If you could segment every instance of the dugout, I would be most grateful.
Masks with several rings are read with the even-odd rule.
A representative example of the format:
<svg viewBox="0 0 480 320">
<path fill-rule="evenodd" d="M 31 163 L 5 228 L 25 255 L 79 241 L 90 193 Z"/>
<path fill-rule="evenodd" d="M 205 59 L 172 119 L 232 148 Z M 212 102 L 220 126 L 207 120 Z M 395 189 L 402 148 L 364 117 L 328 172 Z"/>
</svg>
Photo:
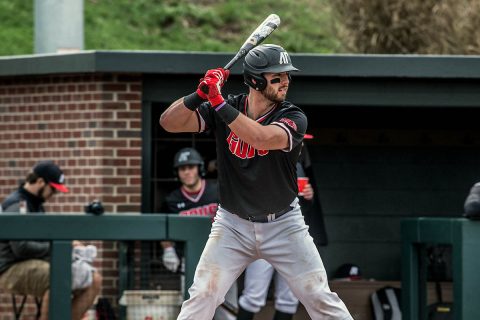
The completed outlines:
<svg viewBox="0 0 480 320">
<path fill-rule="evenodd" d="M 480 57 L 467 56 L 324 55 L 310 54 L 292 54 L 293 63 L 302 71 L 294 75 L 288 99 L 302 108 L 309 118 L 309 131 L 316 139 L 308 142 L 317 183 L 316 190 L 322 206 L 329 238 L 329 246 L 319 248 L 330 277 L 339 265 L 348 262 L 360 265 L 364 276 L 381 280 L 399 280 L 401 263 L 400 220 L 407 217 L 426 216 L 460 216 L 463 211 L 463 202 L 472 184 L 480 180 L 480 129 L 477 122 L 480 117 Z M 174 99 L 192 91 L 204 70 L 225 64 L 233 54 L 224 53 L 103 51 L 87 51 L 79 53 L 56 55 L 37 55 L 0 58 L 0 116 L 3 120 L 0 130 L 4 150 L 8 149 L 1 161 L 0 174 L 4 177 L 21 176 L 29 164 L 19 161 L 24 156 L 34 157 L 35 152 L 44 157 L 65 158 L 67 169 L 95 180 L 96 186 L 129 186 L 124 195 L 107 198 L 105 207 L 112 212 L 160 212 L 164 195 L 176 186 L 172 170 L 173 154 L 183 146 L 195 146 L 205 157 L 206 163 L 215 158 L 213 138 L 207 135 L 167 134 L 158 125 L 159 115 Z M 57 127 L 55 132 L 82 131 L 78 136 L 52 135 L 27 147 L 19 143 L 14 134 L 35 120 L 36 104 L 61 115 L 37 122 L 28 133 L 43 132 L 54 122 L 65 122 L 69 110 L 80 110 L 85 126 L 68 128 Z M 246 90 L 237 64 L 223 93 Z M 92 156 L 107 160 L 99 172 L 81 171 L 84 164 L 69 159 L 85 159 L 87 166 Z M 87 197 L 95 193 L 108 194 L 110 189 L 82 189 L 79 176 L 73 185 L 78 185 L 79 196 Z M 3 178 L 2 198 L 15 186 L 15 178 Z M 78 210 L 81 200 L 75 199 L 77 205 L 57 204 L 65 212 Z M 94 105 L 93 109 L 70 107 L 64 110 L 60 106 L 77 101 L 76 105 Z M 43 150 L 39 145 L 57 139 L 59 145 Z M 100 109 L 102 120 L 96 122 L 87 114 Z M 134 112 L 124 113 L 118 110 L 126 102 Z M 102 150 L 94 155 L 82 151 L 90 148 Z M 65 153 L 56 149 L 61 146 L 77 150 Z M 66 97 L 70 87 L 75 87 L 76 93 Z M 125 156 L 127 162 L 115 162 Z"/>
</svg>

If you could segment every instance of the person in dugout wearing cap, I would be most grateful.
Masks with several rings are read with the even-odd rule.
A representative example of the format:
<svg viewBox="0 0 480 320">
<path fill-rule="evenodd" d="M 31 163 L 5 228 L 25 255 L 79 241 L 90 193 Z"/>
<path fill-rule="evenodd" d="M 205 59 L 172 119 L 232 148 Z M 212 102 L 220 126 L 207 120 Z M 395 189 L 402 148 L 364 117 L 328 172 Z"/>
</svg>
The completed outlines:
<svg viewBox="0 0 480 320">
<path fill-rule="evenodd" d="M 48 320 L 48 307 L 50 266 L 49 262 L 50 252 L 50 243 L 46 241 L 0 241 L 0 288 L 14 294 L 29 295 L 42 299 L 40 319 Z M 18 214 L 44 214 L 45 210 L 43 204 L 50 199 L 58 192 L 65 193 L 69 191 L 65 183 L 64 173 L 53 161 L 40 161 L 33 168 L 19 188 L 2 201 L 0 212 Z M 80 319 L 93 303 L 95 298 L 100 291 L 102 278 L 95 269 L 84 263 L 85 269 L 72 268 L 73 289 L 72 302 L 72 319 Z M 80 241 L 73 241 L 72 245 L 77 249 L 85 246 Z"/>
</svg>

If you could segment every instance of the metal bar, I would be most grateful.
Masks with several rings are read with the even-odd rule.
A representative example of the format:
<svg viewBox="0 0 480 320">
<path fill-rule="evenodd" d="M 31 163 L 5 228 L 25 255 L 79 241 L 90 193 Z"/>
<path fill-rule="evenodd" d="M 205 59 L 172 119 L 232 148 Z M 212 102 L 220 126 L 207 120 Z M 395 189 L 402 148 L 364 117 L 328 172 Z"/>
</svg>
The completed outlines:
<svg viewBox="0 0 480 320">
<path fill-rule="evenodd" d="M 188 299 L 188 293 L 187 291 L 193 283 L 193 279 L 196 267 L 206 243 L 207 242 L 211 227 L 211 218 L 207 217 L 195 217 L 191 216 L 187 217 L 183 216 L 169 216 L 168 233 L 168 238 L 176 240 L 185 241 L 185 268 L 184 299 Z"/>
<path fill-rule="evenodd" d="M 50 287 L 49 312 L 49 320 L 63 320 L 71 318 L 71 280 L 72 248 L 71 241 L 52 241 L 51 246 Z"/>
<path fill-rule="evenodd" d="M 95 216 L 82 214 L 80 215 L 71 214 L 55 215 L 32 215 L 2 214 L 0 217 L 0 239 L 9 240 L 157 240 L 166 238 L 166 214 L 134 215 L 107 215 Z"/>
</svg>

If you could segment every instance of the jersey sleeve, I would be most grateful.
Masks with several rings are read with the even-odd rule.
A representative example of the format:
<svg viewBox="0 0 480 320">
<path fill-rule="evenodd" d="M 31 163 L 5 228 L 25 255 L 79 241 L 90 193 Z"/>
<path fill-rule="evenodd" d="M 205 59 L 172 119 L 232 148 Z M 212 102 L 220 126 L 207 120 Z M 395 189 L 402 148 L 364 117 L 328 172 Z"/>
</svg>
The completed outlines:
<svg viewBox="0 0 480 320">
<path fill-rule="evenodd" d="M 304 136 L 307 128 L 307 119 L 304 113 L 298 109 L 293 109 L 280 114 L 278 118 L 271 123 L 272 125 L 276 125 L 280 127 L 285 130 L 288 136 L 289 146 L 282 151 L 289 152 L 303 141 Z"/>
<path fill-rule="evenodd" d="M 208 129 L 214 129 L 215 127 L 214 109 L 209 106 L 211 105 L 207 102 L 201 105 L 196 111 L 198 120 L 199 120 L 199 132 L 203 132 L 207 130 Z"/>
</svg>

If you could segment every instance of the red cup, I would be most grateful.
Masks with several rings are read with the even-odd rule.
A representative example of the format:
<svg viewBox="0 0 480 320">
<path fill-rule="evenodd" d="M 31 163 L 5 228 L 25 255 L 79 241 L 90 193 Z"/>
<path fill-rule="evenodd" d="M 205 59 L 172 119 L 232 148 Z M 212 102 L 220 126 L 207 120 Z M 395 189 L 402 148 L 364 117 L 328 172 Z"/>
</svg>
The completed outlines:
<svg viewBox="0 0 480 320">
<path fill-rule="evenodd" d="M 297 180 L 298 190 L 299 194 L 297 195 L 303 196 L 303 192 L 305 187 L 309 182 L 309 178 L 307 177 L 298 177 Z"/>
</svg>

